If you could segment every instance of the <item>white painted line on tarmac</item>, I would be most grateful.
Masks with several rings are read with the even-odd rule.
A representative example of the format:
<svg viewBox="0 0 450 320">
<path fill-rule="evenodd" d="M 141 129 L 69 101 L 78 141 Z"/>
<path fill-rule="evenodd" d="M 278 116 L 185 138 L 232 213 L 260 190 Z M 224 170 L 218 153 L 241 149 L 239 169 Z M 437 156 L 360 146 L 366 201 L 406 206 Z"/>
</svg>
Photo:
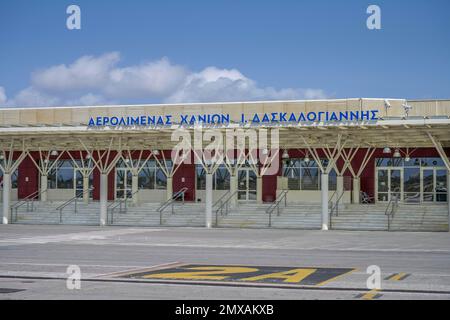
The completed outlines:
<svg viewBox="0 0 450 320">
<path fill-rule="evenodd" d="M 165 263 L 151 266 L 132 268 L 129 269 L 116 272 L 97 275 L 94 277 L 112 277 L 117 276 L 115 277 L 132 273 L 144 272 L 149 271 L 153 271 L 166 268 L 179 266 L 184 264 L 178 261 L 174 261 L 174 262 Z"/>
<path fill-rule="evenodd" d="M 13 265 L 34 266 L 47 266 L 62 267 L 66 267 L 71 264 L 69 263 L 64 264 L 62 263 L 36 263 L 26 262 L 22 263 L 18 262 L 0 262 L 0 265 Z M 145 265 L 138 266 L 128 265 L 109 265 L 87 264 L 77 264 L 78 266 L 83 267 L 95 267 L 116 268 L 141 268 L 148 267 Z"/>
<path fill-rule="evenodd" d="M 94 241 L 89 244 L 107 245 L 134 246 L 165 247 L 179 247 L 202 248 L 218 248 L 241 249 L 270 249 L 279 250 L 281 249 L 299 251 L 325 251 L 356 252 L 381 252 L 424 253 L 450 253 L 450 250 L 438 249 L 414 249 L 392 248 L 365 248 L 361 247 L 349 248 L 338 248 L 316 247 L 303 248 L 282 246 L 266 245 L 224 244 L 226 245 L 216 244 L 189 244 L 185 242 L 169 243 L 152 243 L 132 242 L 96 243 Z"/>
<path fill-rule="evenodd" d="M 4 239 L 0 240 L 0 245 L 9 245 L 32 244 L 42 244 L 59 242 L 76 241 L 85 241 L 104 240 L 110 237 L 133 234 L 142 233 L 164 231 L 167 229 L 152 229 L 136 228 L 132 229 L 126 228 L 127 229 L 104 230 L 100 230 L 85 232 L 63 234 L 48 236 L 39 236 L 26 238 Z"/>
</svg>

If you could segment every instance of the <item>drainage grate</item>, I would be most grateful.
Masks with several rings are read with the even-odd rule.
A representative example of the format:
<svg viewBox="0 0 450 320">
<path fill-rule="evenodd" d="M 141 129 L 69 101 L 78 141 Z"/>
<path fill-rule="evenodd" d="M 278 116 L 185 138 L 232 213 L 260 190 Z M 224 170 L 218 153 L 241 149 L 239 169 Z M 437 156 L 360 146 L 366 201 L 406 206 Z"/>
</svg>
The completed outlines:
<svg viewBox="0 0 450 320">
<path fill-rule="evenodd" d="M 25 291 L 25 289 L 21 289 L 5 288 L 0 288 L 0 294 L 16 293 L 17 292 Z"/>
</svg>

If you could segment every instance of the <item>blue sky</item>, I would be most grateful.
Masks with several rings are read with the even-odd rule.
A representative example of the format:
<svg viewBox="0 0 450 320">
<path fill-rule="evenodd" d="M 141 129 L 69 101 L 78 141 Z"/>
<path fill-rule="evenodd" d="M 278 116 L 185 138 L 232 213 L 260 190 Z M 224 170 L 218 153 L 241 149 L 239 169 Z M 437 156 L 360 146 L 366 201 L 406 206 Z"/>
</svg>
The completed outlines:
<svg viewBox="0 0 450 320">
<path fill-rule="evenodd" d="M 376 1 L 350 0 L 341 1 L 329 0 L 302 1 L 298 0 L 258 1 L 249 0 L 181 1 L 174 0 L 154 1 L 135 0 L 121 1 L 1 0 L 0 8 L 0 104 L 13 106 L 38 105 L 212 101 L 239 100 L 275 100 L 279 99 L 369 97 L 412 98 L 450 98 L 450 0 L 404 0 Z M 382 30 L 368 30 L 366 26 L 367 8 L 371 3 L 381 7 Z M 81 9 L 81 30 L 67 30 L 66 25 L 66 7 L 76 3 Z"/>
</svg>

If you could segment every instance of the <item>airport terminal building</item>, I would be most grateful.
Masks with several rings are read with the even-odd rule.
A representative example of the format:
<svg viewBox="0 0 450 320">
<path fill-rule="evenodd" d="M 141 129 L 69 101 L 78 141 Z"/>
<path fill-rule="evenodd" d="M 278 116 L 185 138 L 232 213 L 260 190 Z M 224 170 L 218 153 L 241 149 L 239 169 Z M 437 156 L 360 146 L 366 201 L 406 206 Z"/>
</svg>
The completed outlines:
<svg viewBox="0 0 450 320">
<path fill-rule="evenodd" d="M 358 99 L 327 100 L 182 104 L 174 105 L 123 105 L 86 107 L 12 108 L 0 109 L 0 162 L 2 214 L 4 224 L 15 223 L 168 226 L 195 226 L 220 227 L 373 230 L 400 230 L 449 231 L 450 129 L 450 100 Z M 221 142 L 223 152 L 210 152 L 209 145 Z"/>
</svg>

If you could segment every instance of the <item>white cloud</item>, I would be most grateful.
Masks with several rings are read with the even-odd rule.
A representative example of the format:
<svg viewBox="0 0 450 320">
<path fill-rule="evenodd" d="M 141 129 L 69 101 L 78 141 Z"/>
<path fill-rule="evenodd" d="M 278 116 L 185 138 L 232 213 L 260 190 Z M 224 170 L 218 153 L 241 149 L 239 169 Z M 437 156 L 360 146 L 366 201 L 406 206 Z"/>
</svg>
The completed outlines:
<svg viewBox="0 0 450 320">
<path fill-rule="evenodd" d="M 109 78 L 103 90 L 108 96 L 120 98 L 144 97 L 163 97 L 173 92 L 184 80 L 188 73 L 184 67 L 171 64 L 168 58 L 162 58 L 162 59 L 136 66 L 132 66 L 123 68 L 117 68 L 110 71 Z"/>
<path fill-rule="evenodd" d="M 220 69 L 213 67 L 209 67 L 198 73 L 194 73 L 188 76 L 182 86 L 165 100 L 168 102 L 197 102 L 220 101 L 237 101 L 260 100 L 276 100 L 307 99 L 318 99 L 326 96 L 322 89 L 293 89 L 289 88 L 285 89 L 277 90 L 271 87 L 262 88 L 257 86 L 256 82 L 244 76 L 237 70 Z"/>
<path fill-rule="evenodd" d="M 168 58 L 147 62 L 137 65 L 119 66 L 120 55 L 117 51 L 98 56 L 83 56 L 68 65 L 64 64 L 52 66 L 32 73 L 30 86 L 22 90 L 11 99 L 7 100 L 3 88 L 0 86 L 0 104 L 5 104 L 11 106 L 43 106 L 66 105 L 93 105 L 119 103 L 127 103 L 138 100 L 142 103 L 158 101 L 179 103 L 184 102 L 241 101 L 255 100 L 314 99 L 327 97 L 322 89 L 307 89 L 289 88 L 277 89 L 270 87 L 261 87 L 253 80 L 243 75 L 238 69 L 222 69 L 215 67 L 208 67 L 198 72 L 193 72 L 182 66 L 171 63 Z"/>
<path fill-rule="evenodd" d="M 7 99 L 6 93 L 4 88 L 1 85 L 0 87 L 0 105 L 2 105 L 6 103 Z"/>
<path fill-rule="evenodd" d="M 10 106 L 24 107 L 41 106 L 53 106 L 62 104 L 62 100 L 56 96 L 46 94 L 46 93 L 39 90 L 31 86 L 22 90 L 12 99 L 7 101 L 6 104 Z"/>
<path fill-rule="evenodd" d="M 64 104 L 69 105 L 99 105 L 114 104 L 118 103 L 114 100 L 107 100 L 101 95 L 96 94 L 88 93 L 76 99 L 70 100 L 66 100 Z"/>
<path fill-rule="evenodd" d="M 144 63 L 140 65 L 124 67 L 123 68 L 117 67 L 120 57 L 119 53 L 113 52 L 98 57 L 88 56 L 83 56 L 70 65 L 59 65 L 32 73 L 32 85 L 36 88 L 46 91 L 59 94 L 65 93 L 69 90 L 77 92 L 85 90 L 95 90 L 99 93 L 107 97 L 129 98 L 149 97 L 161 97 L 170 93 L 183 81 L 186 76 L 187 72 L 183 67 L 171 64 L 167 57 L 156 61 Z"/>
<path fill-rule="evenodd" d="M 83 56 L 67 67 L 65 64 L 50 67 L 46 69 L 37 71 L 32 74 L 31 81 L 33 86 L 46 91 L 55 92 L 63 92 L 67 90 L 90 89 L 96 89 L 101 88 L 103 83 L 108 80 L 108 72 L 120 61 L 120 55 L 116 52 L 111 52 L 98 57 L 88 56 Z"/>
</svg>

